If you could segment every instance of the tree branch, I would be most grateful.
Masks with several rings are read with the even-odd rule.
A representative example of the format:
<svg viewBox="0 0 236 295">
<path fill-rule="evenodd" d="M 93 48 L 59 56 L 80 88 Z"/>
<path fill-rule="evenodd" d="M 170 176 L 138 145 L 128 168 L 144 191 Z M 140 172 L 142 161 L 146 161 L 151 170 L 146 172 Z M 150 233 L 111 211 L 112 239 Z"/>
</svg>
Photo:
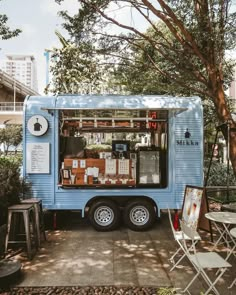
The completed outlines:
<svg viewBox="0 0 236 295">
<path fill-rule="evenodd" d="M 163 57 L 169 60 L 174 63 L 177 68 L 179 66 L 178 65 L 175 60 L 171 59 L 170 59 L 169 55 L 164 52 L 161 48 L 156 46 L 156 43 L 153 42 L 153 40 L 143 33 L 133 27 L 122 24 L 116 20 L 108 16 L 95 5 L 91 3 L 89 3 L 85 0 L 80 0 L 86 5 L 88 5 L 97 12 L 101 14 L 105 19 L 110 21 L 116 25 L 120 27 L 128 30 L 133 32 L 149 42 Z M 154 8 L 149 1 L 143 0 L 141 1 L 148 7 L 149 7 L 152 12 L 158 15 L 158 17 L 162 19 L 169 28 L 169 25 L 172 29 L 174 29 L 176 37 L 178 38 L 181 43 L 185 42 L 174 28 L 170 23 L 164 14 Z M 206 86 L 206 81 L 204 77 L 200 75 L 198 75 L 198 79 L 202 80 L 200 82 L 204 83 Z M 198 71 L 195 71 L 195 76 L 197 72 Z M 186 48 L 186 47 L 187 46 L 183 47 Z"/>
<path fill-rule="evenodd" d="M 171 58 L 167 51 L 172 51 L 176 53 L 178 55 L 183 55 L 183 52 L 180 52 L 175 49 L 169 42 L 170 46 L 170 47 L 165 44 L 161 42 L 156 43 L 154 48 L 164 57 L 164 58 L 169 60 L 171 63 L 175 65 L 175 67 L 179 69 L 179 64 L 177 60 L 176 62 L 176 59 Z M 189 74 L 194 76 L 198 81 L 202 83 L 206 86 L 208 85 L 208 81 L 207 80 L 198 70 L 190 60 L 189 61 L 190 65 L 191 63 L 191 70 L 190 70 L 185 67 L 182 71 L 183 72 L 188 72 Z M 108 36 L 108 37 L 121 39 L 127 42 L 132 45 L 136 46 L 138 44 L 133 41 L 140 41 L 143 39 L 138 39 L 130 38 L 126 36 L 116 35 L 111 35 L 99 33 L 96 34 L 98 34 Z M 165 52 L 159 49 L 164 47 L 166 54 L 164 53 Z M 143 52 L 145 52 L 145 51 L 142 47 Z M 159 45 L 159 47 L 155 46 L 158 45 Z M 152 44 L 151 44 L 152 46 L 154 45 Z M 129 39 L 129 43 L 128 41 Z"/>
<path fill-rule="evenodd" d="M 170 79 L 172 79 L 177 83 L 183 87 L 186 87 L 191 90 L 195 92 L 203 95 L 206 96 L 212 97 L 212 93 L 211 95 L 209 92 L 201 90 L 198 88 L 192 87 L 194 86 L 189 86 L 189 84 L 184 83 L 184 80 L 182 79 L 180 79 L 180 77 L 173 73 L 172 74 L 163 70 L 160 69 L 152 58 L 148 53 L 147 55 L 154 68 L 161 74 L 166 77 Z"/>
<path fill-rule="evenodd" d="M 180 20 L 179 20 L 169 6 L 162 0 L 157 0 L 163 10 L 166 10 L 169 16 L 173 21 L 175 25 L 179 28 L 181 32 L 185 37 L 185 39 L 182 38 L 182 37 L 171 23 L 168 18 L 154 7 L 150 2 L 146 0 L 142 0 L 143 3 L 159 18 L 164 22 L 177 40 L 182 44 L 184 48 L 187 46 L 201 61 L 205 66 L 209 63 L 207 61 L 201 53 L 196 43 L 191 35 Z"/>
</svg>

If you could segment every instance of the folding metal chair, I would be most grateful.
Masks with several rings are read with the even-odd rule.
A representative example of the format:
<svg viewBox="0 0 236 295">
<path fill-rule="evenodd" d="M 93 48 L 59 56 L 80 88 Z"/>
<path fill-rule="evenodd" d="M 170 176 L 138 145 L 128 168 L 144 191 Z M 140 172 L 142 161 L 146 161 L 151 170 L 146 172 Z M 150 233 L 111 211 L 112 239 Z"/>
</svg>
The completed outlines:
<svg viewBox="0 0 236 295">
<path fill-rule="evenodd" d="M 179 264 L 186 255 L 186 254 L 185 250 L 183 246 L 183 235 L 182 231 L 177 231 L 174 229 L 171 214 L 170 210 L 168 207 L 168 212 L 169 220 L 171 227 L 174 239 L 178 243 L 179 247 L 173 255 L 169 259 L 173 264 L 172 268 L 169 270 L 171 271 Z M 196 232 L 196 234 L 194 238 L 194 242 L 195 244 L 201 239 L 200 235 Z M 182 254 L 180 258 L 175 262 L 174 259 L 178 253 Z M 185 239 L 191 241 L 191 239 L 187 236 L 185 234 Z"/>
<path fill-rule="evenodd" d="M 231 250 L 227 256 L 226 259 L 228 259 L 231 254 L 234 253 L 235 256 L 234 250 L 235 252 L 236 244 L 236 226 L 234 229 L 233 227 L 230 231 L 230 233 L 234 240 L 234 242 L 233 246 Z M 235 286 L 236 282 L 236 277 L 228 288 L 229 288 L 229 289 L 233 287 L 234 284 Z"/>
<path fill-rule="evenodd" d="M 195 269 L 197 273 L 196 274 L 186 287 L 183 292 L 188 292 L 190 295 L 189 289 L 192 284 L 200 274 L 209 287 L 204 294 L 207 295 L 212 290 L 218 295 L 220 295 L 215 286 L 224 273 L 231 265 L 216 252 L 196 252 L 194 237 L 197 232 L 189 226 L 184 223 L 185 222 L 180 221 L 183 237 L 183 245 L 185 249 L 185 252 L 191 263 Z M 215 276 L 214 282 L 211 280 L 205 270 L 208 269 L 215 269 L 219 270 Z M 190 253 L 184 236 L 188 236 L 191 240 L 192 244 L 191 250 L 193 250 L 193 254 Z"/>
</svg>

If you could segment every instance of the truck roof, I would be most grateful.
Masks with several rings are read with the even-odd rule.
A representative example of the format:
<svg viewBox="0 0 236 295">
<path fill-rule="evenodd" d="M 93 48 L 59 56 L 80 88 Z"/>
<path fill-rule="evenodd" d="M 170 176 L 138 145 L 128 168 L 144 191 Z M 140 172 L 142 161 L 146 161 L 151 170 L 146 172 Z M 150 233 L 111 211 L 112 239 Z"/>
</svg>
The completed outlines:
<svg viewBox="0 0 236 295">
<path fill-rule="evenodd" d="M 115 109 L 113 110 L 122 109 L 157 109 L 176 110 L 177 112 L 181 112 L 192 107 L 197 105 L 201 106 L 201 100 L 198 96 L 190 97 L 177 97 L 171 96 L 149 95 L 58 95 L 50 97 L 40 96 L 30 96 L 26 98 L 25 105 L 29 104 L 36 103 L 40 104 L 44 109 L 82 109 Z"/>
</svg>

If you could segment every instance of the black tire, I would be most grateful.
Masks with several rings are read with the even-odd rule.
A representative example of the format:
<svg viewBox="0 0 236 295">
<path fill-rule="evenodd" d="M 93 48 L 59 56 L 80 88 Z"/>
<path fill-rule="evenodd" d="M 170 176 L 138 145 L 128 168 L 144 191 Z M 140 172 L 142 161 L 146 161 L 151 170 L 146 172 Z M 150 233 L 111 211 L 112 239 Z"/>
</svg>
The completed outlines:
<svg viewBox="0 0 236 295">
<path fill-rule="evenodd" d="M 145 200 L 133 200 L 135 201 L 131 201 L 125 206 L 123 214 L 124 222 L 129 229 L 136 231 L 144 231 L 150 228 L 151 228 L 155 221 L 156 217 L 156 213 L 153 205 L 149 202 Z"/>
<path fill-rule="evenodd" d="M 89 210 L 89 218 L 90 222 L 94 228 L 98 231 L 111 231 L 115 229 L 119 226 L 120 222 L 120 210 L 119 208 L 113 201 L 109 200 L 102 200 L 98 201 L 95 201 L 91 206 Z"/>
</svg>

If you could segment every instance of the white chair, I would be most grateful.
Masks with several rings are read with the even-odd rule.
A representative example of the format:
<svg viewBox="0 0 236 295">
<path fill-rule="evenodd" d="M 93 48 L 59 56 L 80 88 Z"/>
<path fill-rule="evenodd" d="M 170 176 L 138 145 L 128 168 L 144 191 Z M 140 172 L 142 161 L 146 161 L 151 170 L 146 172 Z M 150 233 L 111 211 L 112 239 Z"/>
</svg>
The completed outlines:
<svg viewBox="0 0 236 295">
<path fill-rule="evenodd" d="M 229 254 L 228 254 L 226 259 L 228 259 L 231 254 L 235 252 L 234 251 L 236 247 L 236 226 L 234 229 L 233 227 L 230 231 L 230 233 L 234 240 L 234 243 L 232 248 Z M 229 288 L 229 289 L 233 287 L 234 284 L 236 284 L 236 277 L 228 288 Z"/>
<path fill-rule="evenodd" d="M 169 270 L 171 271 L 179 264 L 186 255 L 185 250 L 183 246 L 183 235 L 182 231 L 176 231 L 173 226 L 172 218 L 171 213 L 169 208 L 168 207 L 168 212 L 169 220 L 171 227 L 174 239 L 178 244 L 179 248 L 176 251 L 170 258 L 170 260 L 173 264 L 172 268 Z M 196 234 L 194 238 L 194 242 L 195 244 L 201 239 L 200 235 L 196 232 Z M 174 259 L 179 252 L 181 255 L 181 256 L 175 263 Z M 185 235 L 185 239 L 191 241 L 191 239 Z"/>
<path fill-rule="evenodd" d="M 182 231 L 183 235 L 183 245 L 185 249 L 185 252 L 190 261 L 197 272 L 196 274 L 186 287 L 183 292 L 188 292 L 190 295 L 189 289 L 192 284 L 199 275 L 201 275 L 209 287 L 204 294 L 207 295 L 212 290 L 218 295 L 220 295 L 215 286 L 215 285 L 219 280 L 227 269 L 232 266 L 216 252 L 198 252 L 196 251 L 194 238 L 196 233 L 192 228 L 184 223 L 185 222 L 180 221 Z M 212 281 L 207 274 L 206 269 L 214 269 L 219 270 L 215 276 L 214 282 Z M 192 245 L 191 250 L 193 250 L 193 254 L 189 252 L 189 247 L 188 247 L 185 239 L 185 235 L 189 237 L 192 241 Z"/>
</svg>

